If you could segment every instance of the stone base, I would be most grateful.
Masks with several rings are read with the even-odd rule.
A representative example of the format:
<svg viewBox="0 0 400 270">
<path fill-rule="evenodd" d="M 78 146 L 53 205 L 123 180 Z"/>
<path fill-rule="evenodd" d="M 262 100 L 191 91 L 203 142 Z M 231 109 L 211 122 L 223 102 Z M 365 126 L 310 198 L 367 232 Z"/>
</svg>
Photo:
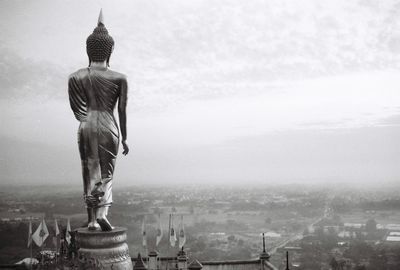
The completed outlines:
<svg viewBox="0 0 400 270">
<path fill-rule="evenodd" d="M 118 227 L 109 232 L 97 231 L 90 231 L 86 228 L 80 228 L 76 230 L 76 243 L 78 248 L 78 256 L 81 268 L 84 269 L 95 269 L 132 270 L 133 268 L 131 259 L 126 241 L 127 237 L 126 232 L 126 228 Z"/>
</svg>

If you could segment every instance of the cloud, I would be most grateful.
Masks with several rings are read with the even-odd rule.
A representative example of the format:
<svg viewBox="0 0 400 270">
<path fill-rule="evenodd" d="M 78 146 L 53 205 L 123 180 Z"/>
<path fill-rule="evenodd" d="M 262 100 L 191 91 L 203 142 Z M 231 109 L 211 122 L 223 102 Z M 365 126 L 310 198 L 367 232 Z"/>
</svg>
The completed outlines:
<svg viewBox="0 0 400 270">
<path fill-rule="evenodd" d="M 35 98 L 35 97 L 57 99 L 64 96 L 64 92 L 66 92 L 66 72 L 56 65 L 49 62 L 39 62 L 29 59 L 24 59 L 11 50 L 3 47 L 0 47 L 0 83 L 2 87 L 2 91 L 0 93 L 0 99 L 16 99 L 23 100 Z"/>
<path fill-rule="evenodd" d="M 0 104 L 2 108 L 0 137 L 4 139 L 1 169 L 9 179 L 28 178 L 31 171 L 36 178 L 80 179 L 76 141 L 77 124 L 69 108 L 67 93 L 67 75 L 75 70 L 86 66 L 85 39 L 95 25 L 99 8 L 103 7 L 107 26 L 117 43 L 111 61 L 111 68 L 128 74 L 130 88 L 128 127 L 134 155 L 118 161 L 118 177 L 125 179 L 161 180 L 208 179 L 212 181 L 220 179 L 274 179 L 334 177 L 361 179 L 365 177 L 396 177 L 397 131 L 400 77 L 398 76 L 400 25 L 398 18 L 400 5 L 394 0 L 380 1 L 362 1 L 274 0 L 270 1 L 208 0 L 179 1 L 145 0 L 112 2 L 106 1 L 67 1 L 40 0 L 30 3 L 5 0 L 0 2 L 0 30 L 2 34 L 0 52 Z M 77 162 L 70 165 L 67 156 Z"/>
</svg>

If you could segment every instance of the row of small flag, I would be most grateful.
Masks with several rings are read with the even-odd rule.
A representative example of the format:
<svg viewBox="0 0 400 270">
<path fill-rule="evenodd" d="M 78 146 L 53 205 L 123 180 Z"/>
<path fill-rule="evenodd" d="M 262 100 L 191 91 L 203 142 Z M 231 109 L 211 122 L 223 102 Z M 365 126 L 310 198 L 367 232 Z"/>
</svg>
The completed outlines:
<svg viewBox="0 0 400 270">
<path fill-rule="evenodd" d="M 40 248 L 46 240 L 50 236 L 44 217 L 34 233 L 32 229 L 32 223 L 33 222 L 29 221 L 28 237 L 28 242 L 27 246 L 30 247 L 33 241 Z M 184 228 L 183 215 L 181 215 L 181 221 L 179 225 L 178 232 L 178 239 L 177 237 L 176 230 L 174 224 L 174 215 L 169 213 L 169 241 L 171 246 L 176 247 L 176 243 L 179 239 L 179 248 L 183 247 L 186 241 L 186 236 Z M 163 228 L 162 230 L 160 214 L 158 218 L 158 223 L 156 239 L 156 246 L 158 246 L 162 239 L 163 235 Z M 146 219 L 146 215 L 143 220 L 142 227 L 142 242 L 143 246 L 147 247 Z M 60 233 L 57 218 L 54 221 L 54 235 L 53 239 L 56 246 L 57 238 Z M 69 244 L 71 240 L 70 232 L 71 228 L 70 221 L 68 218 L 65 239 Z"/>
<path fill-rule="evenodd" d="M 27 247 L 29 247 L 32 245 L 32 241 L 39 247 L 41 247 L 50 234 L 45 221 L 44 218 L 43 218 L 39 225 L 34 233 L 32 233 L 32 224 L 31 220 L 29 221 L 28 238 L 28 242 Z M 54 219 L 54 235 L 53 240 L 55 245 L 57 245 L 57 238 L 60 233 L 60 232 L 57 219 Z M 69 218 L 67 221 L 67 225 L 65 239 L 68 243 L 69 244 L 71 240 L 71 236 L 70 234 L 71 228 L 70 221 Z"/>
<path fill-rule="evenodd" d="M 177 238 L 176 231 L 174 225 L 174 216 L 173 214 L 169 214 L 169 230 L 168 228 L 169 236 L 169 241 L 171 246 L 175 248 L 177 240 L 179 239 L 179 248 L 181 249 L 184 245 L 186 241 L 186 236 L 184 228 L 183 217 L 183 215 L 181 215 L 181 219 L 178 230 L 178 239 Z M 156 246 L 158 246 L 163 236 L 163 230 L 161 224 L 160 214 L 159 213 L 158 219 L 158 223 L 156 239 Z M 147 245 L 146 221 L 146 217 L 145 215 L 143 220 L 142 227 L 142 244 L 145 248 Z"/>
</svg>

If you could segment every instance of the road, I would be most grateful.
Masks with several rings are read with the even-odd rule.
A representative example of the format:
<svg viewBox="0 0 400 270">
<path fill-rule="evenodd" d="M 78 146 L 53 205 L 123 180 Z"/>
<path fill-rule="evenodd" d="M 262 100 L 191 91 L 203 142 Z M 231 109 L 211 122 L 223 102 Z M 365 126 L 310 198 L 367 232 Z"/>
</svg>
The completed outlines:
<svg viewBox="0 0 400 270">
<path fill-rule="evenodd" d="M 275 247 L 268 251 L 269 254 L 271 255 L 275 253 L 279 248 L 283 248 L 284 247 L 290 242 L 302 239 L 303 238 L 303 234 L 302 233 L 298 233 L 287 239 L 281 242 Z M 312 227 L 323 219 L 325 217 L 321 217 L 319 218 L 307 227 Z"/>
</svg>

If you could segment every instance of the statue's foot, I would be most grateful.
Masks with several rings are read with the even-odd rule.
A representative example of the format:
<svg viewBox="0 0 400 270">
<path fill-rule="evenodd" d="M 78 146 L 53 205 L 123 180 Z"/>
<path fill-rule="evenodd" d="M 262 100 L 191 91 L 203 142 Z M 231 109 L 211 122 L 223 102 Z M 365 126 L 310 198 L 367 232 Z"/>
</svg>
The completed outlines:
<svg viewBox="0 0 400 270">
<path fill-rule="evenodd" d="M 101 228 L 98 222 L 94 221 L 90 222 L 89 222 L 88 226 L 88 230 L 93 231 L 98 230 L 102 229 Z"/>
<path fill-rule="evenodd" d="M 100 225 L 96 222 L 95 209 L 94 209 L 91 207 L 87 207 L 88 219 L 87 227 L 89 231 L 98 230 L 100 229 Z M 88 199 L 88 197 L 85 198 Z"/>
<path fill-rule="evenodd" d="M 97 222 L 100 226 L 102 231 L 112 231 L 114 228 L 110 223 L 106 217 L 102 217 L 104 218 L 97 218 Z"/>
</svg>

